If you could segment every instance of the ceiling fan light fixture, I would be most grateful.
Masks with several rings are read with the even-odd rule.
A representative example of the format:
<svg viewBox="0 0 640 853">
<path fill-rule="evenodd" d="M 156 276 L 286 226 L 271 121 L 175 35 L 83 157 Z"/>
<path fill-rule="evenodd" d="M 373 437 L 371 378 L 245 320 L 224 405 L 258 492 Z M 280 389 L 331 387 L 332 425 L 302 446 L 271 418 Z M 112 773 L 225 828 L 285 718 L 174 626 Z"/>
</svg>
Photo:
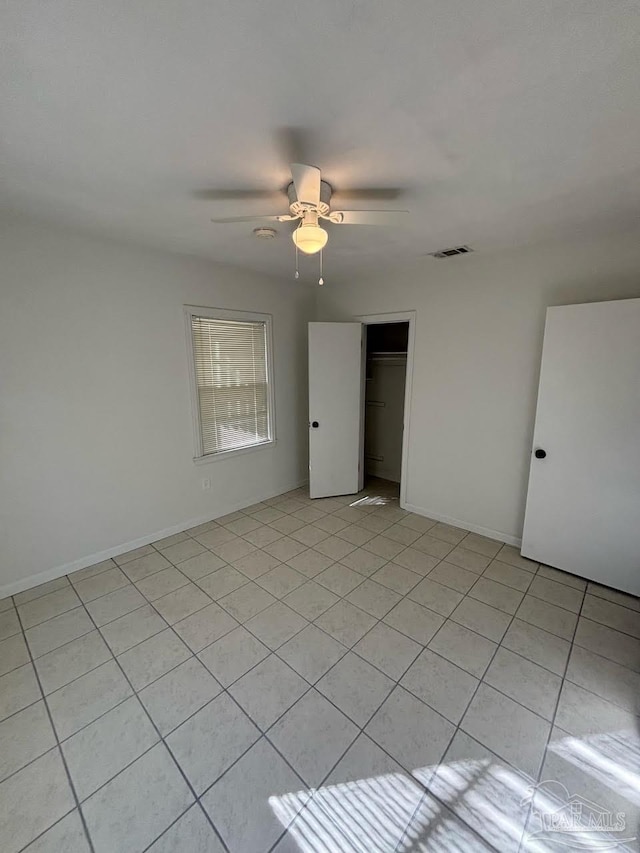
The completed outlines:
<svg viewBox="0 0 640 853">
<path fill-rule="evenodd" d="M 292 239 L 297 248 L 305 254 L 316 254 L 324 248 L 328 240 L 328 232 L 316 223 L 312 222 L 302 222 L 300 226 L 293 231 L 292 235 Z"/>
</svg>

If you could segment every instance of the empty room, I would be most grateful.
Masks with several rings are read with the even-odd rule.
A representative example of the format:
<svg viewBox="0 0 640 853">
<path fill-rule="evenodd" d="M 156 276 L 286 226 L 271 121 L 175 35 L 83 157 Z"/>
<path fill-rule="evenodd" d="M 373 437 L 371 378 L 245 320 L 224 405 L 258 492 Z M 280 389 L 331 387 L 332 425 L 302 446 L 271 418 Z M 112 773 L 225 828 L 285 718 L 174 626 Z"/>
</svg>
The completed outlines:
<svg viewBox="0 0 640 853">
<path fill-rule="evenodd" d="M 6 0 L 0 17 L 0 852 L 9 853 L 546 853 L 639 849 L 640 819 L 640 5 L 630 0 L 392 0 L 123 2 Z"/>
</svg>

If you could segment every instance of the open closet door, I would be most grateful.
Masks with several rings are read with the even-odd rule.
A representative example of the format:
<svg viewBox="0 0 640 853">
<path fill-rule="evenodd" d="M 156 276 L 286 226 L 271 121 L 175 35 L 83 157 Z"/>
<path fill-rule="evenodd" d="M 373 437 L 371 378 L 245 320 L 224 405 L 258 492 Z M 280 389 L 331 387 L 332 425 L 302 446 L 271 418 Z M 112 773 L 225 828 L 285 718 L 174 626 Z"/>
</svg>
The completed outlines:
<svg viewBox="0 0 640 853">
<path fill-rule="evenodd" d="M 363 330 L 362 323 L 309 323 L 309 462 L 310 496 L 316 498 L 356 493 L 362 486 L 363 475 L 361 462 L 362 450 L 363 366 Z"/>
<path fill-rule="evenodd" d="M 640 299 L 626 300 L 548 308 L 547 314 L 522 548 L 524 556 L 636 595 L 640 594 Z"/>
</svg>

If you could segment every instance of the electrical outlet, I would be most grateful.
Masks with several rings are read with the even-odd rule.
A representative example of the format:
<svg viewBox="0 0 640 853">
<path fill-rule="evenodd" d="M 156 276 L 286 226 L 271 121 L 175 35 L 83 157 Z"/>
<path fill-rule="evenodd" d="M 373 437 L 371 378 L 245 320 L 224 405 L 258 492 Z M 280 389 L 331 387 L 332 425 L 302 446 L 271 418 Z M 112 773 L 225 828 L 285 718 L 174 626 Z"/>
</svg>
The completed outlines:
<svg viewBox="0 0 640 853">
<path fill-rule="evenodd" d="M 203 478 L 202 481 L 202 489 L 205 490 L 210 490 L 211 486 L 211 482 L 209 478 Z"/>
</svg>

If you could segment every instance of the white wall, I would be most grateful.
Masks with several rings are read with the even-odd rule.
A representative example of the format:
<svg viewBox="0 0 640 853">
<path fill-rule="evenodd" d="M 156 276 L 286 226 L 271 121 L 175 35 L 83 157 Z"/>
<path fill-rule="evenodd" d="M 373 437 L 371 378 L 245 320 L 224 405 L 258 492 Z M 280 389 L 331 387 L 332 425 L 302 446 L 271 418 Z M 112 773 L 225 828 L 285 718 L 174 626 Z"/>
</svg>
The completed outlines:
<svg viewBox="0 0 640 853">
<path fill-rule="evenodd" d="M 0 222 L 0 597 L 158 537 L 295 487 L 307 478 L 306 324 L 314 308 L 314 291 L 303 285 L 278 281 L 185 257 L 123 245 L 15 218 Z M 183 309 L 188 304 L 273 313 L 277 446 L 205 465 L 195 465 Z M 201 478 L 211 478 L 211 491 L 202 491 Z"/>
<path fill-rule="evenodd" d="M 546 306 L 640 296 L 640 241 L 635 233 L 595 241 L 544 245 L 484 256 L 480 252 L 447 260 L 422 258 L 396 271 L 342 282 L 328 283 L 317 296 L 320 320 L 346 320 L 358 315 L 417 310 L 407 490 L 407 505 L 422 513 L 519 544 L 521 536 Z"/>
</svg>

